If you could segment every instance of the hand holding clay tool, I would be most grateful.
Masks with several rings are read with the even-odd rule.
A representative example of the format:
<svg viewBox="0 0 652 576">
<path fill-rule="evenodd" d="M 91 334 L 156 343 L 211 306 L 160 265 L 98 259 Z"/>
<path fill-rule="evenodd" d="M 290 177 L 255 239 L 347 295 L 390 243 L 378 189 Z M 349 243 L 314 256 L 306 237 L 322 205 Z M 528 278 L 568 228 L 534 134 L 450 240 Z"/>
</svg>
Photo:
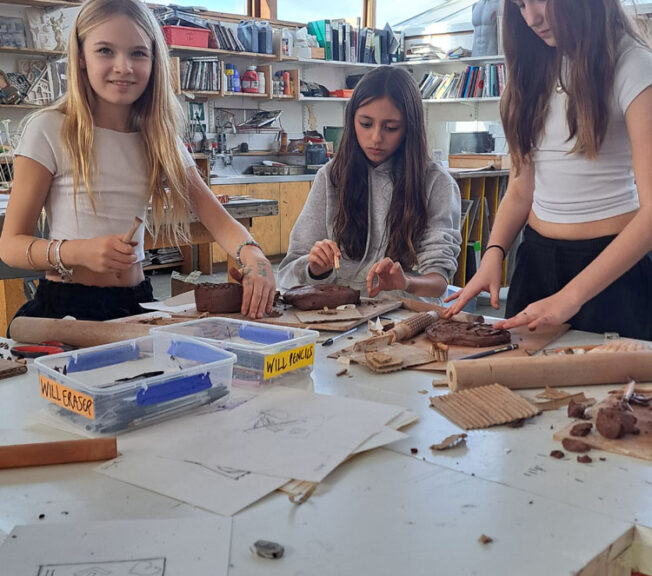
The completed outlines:
<svg viewBox="0 0 652 576">
<path fill-rule="evenodd" d="M 128 232 L 125 233 L 122 238 L 122 241 L 126 243 L 131 243 L 134 235 L 139 227 L 143 222 L 143 220 L 137 216 L 136 216 L 131 227 Z"/>
</svg>

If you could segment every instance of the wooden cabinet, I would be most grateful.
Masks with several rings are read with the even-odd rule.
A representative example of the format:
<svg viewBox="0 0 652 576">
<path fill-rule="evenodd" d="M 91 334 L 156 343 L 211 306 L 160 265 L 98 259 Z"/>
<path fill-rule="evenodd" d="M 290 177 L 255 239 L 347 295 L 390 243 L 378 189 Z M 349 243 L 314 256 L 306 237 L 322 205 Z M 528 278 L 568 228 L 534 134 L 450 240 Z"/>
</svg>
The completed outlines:
<svg viewBox="0 0 652 576">
<path fill-rule="evenodd" d="M 302 209 L 308 195 L 312 182 L 303 182 L 259 183 L 236 185 L 214 185 L 210 188 L 217 194 L 225 194 L 230 196 L 245 195 L 254 198 L 261 198 L 274 200 L 278 201 L 279 211 L 278 215 L 252 219 L 250 231 L 252 235 L 261 245 L 266 256 L 284 255 L 287 251 L 290 233 Z M 227 256 L 226 252 L 214 242 L 213 247 L 213 263 L 219 263 L 226 262 Z"/>
</svg>

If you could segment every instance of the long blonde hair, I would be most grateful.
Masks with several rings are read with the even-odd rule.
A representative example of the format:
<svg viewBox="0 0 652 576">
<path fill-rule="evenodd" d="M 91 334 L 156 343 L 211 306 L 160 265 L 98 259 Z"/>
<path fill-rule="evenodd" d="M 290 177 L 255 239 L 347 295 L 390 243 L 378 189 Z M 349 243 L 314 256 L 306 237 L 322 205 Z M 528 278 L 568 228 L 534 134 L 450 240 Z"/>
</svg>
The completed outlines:
<svg viewBox="0 0 652 576">
<path fill-rule="evenodd" d="M 76 195 L 82 179 L 94 211 L 95 203 L 92 187 L 93 176 L 97 168 L 97 159 L 94 152 L 94 126 L 92 107 L 95 96 L 85 71 L 81 67 L 80 58 L 84 41 L 91 30 L 117 15 L 124 15 L 143 30 L 152 43 L 152 69 L 148 85 L 141 97 L 132 105 L 130 115 L 130 130 L 139 131 L 142 138 L 149 177 L 149 189 L 152 206 L 152 232 L 155 239 L 162 230 L 165 237 L 179 243 L 189 240 L 189 197 L 187 191 L 188 180 L 178 143 L 178 135 L 182 117 L 180 105 L 172 90 L 167 49 L 160 27 L 145 3 L 138 0 L 86 0 L 78 14 L 69 39 L 67 72 L 68 78 L 67 92 L 60 101 L 49 107 L 63 113 L 65 117 L 62 127 L 62 138 L 72 163 L 73 185 L 76 207 Z"/>
<path fill-rule="evenodd" d="M 568 93 L 567 122 L 569 129 L 569 138 L 578 137 L 570 153 L 583 153 L 590 159 L 596 158 L 607 131 L 609 119 L 609 100 L 613 87 L 619 42 L 626 34 L 644 45 L 644 40 L 637 34 L 618 0 L 548 0 L 546 13 L 548 23 L 556 39 L 556 47 L 549 47 L 528 27 L 515 4 L 510 0 L 504 0 L 503 38 L 508 80 L 500 105 L 503 126 L 516 171 L 528 158 L 543 132 L 549 99 L 556 82 Z M 568 64 L 567 75 L 561 72 L 565 57 Z"/>
</svg>

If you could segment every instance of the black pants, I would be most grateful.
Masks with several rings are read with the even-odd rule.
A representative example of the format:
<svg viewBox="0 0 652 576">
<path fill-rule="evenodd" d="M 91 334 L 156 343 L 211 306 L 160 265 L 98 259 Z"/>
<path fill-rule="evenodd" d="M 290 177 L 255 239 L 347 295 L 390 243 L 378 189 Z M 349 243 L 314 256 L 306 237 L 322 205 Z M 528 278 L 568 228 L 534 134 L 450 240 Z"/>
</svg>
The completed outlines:
<svg viewBox="0 0 652 576">
<path fill-rule="evenodd" d="M 54 282 L 44 279 L 40 279 L 34 299 L 24 304 L 16 313 L 15 317 L 22 316 L 52 318 L 62 318 L 68 315 L 72 316 L 79 320 L 103 321 L 142 313 L 146 311 L 138 303 L 154 301 L 152 287 L 148 277 L 138 285 L 131 287 L 105 287 L 89 286 L 73 283 Z"/>
<path fill-rule="evenodd" d="M 510 317 L 520 312 L 529 304 L 552 295 L 560 290 L 593 261 L 615 237 L 611 236 L 576 241 L 552 239 L 542 236 L 527 225 L 524 232 L 524 240 L 517 252 L 515 270 L 508 294 L 505 317 Z M 652 340 L 652 253 L 648 253 L 633 267 L 592 299 L 583 305 L 579 312 L 568 321 L 573 328 L 597 333 L 616 332 L 625 337 Z"/>
</svg>

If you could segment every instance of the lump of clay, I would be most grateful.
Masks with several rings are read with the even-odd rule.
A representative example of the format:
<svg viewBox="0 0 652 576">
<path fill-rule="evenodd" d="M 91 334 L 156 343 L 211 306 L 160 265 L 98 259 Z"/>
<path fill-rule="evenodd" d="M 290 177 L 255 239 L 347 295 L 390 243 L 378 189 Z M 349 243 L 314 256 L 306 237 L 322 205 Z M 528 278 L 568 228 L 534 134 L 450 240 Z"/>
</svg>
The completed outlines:
<svg viewBox="0 0 652 576">
<path fill-rule="evenodd" d="M 596 421 L 596 427 L 599 433 L 606 438 L 613 439 L 622 437 L 629 433 L 633 434 L 637 434 L 641 431 L 635 426 L 637 419 L 632 413 L 618 407 L 607 407 L 599 409 Z"/>
<path fill-rule="evenodd" d="M 432 342 L 454 345 L 478 347 L 493 346 L 510 343 L 511 339 L 511 335 L 509 331 L 502 329 L 496 329 L 492 326 L 488 324 L 477 322 L 462 322 L 444 319 L 439 319 L 426 329 L 426 335 Z"/>
<path fill-rule="evenodd" d="M 196 285 L 194 291 L 196 307 L 199 312 L 218 313 L 236 313 L 241 311 L 243 291 L 241 284 L 237 283 L 201 283 Z"/>
<path fill-rule="evenodd" d="M 314 285 L 298 286 L 290 289 L 283 294 L 284 301 L 300 310 L 322 310 L 326 307 L 331 308 L 346 304 L 360 304 L 360 291 L 344 286 L 333 284 L 320 284 Z"/>
</svg>

